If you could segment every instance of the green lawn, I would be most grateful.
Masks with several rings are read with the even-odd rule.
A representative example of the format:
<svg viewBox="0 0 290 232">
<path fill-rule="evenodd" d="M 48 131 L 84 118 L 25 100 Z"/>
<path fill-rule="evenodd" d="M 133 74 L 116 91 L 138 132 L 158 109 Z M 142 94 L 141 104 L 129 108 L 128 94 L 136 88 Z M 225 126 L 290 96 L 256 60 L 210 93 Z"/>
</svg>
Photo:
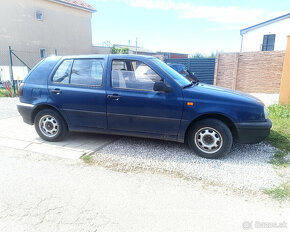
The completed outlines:
<svg viewBox="0 0 290 232">
<path fill-rule="evenodd" d="M 273 125 L 270 134 L 267 139 L 268 143 L 269 143 L 279 149 L 271 160 L 270 163 L 276 168 L 278 172 L 289 172 L 289 168 L 290 162 L 289 158 L 286 158 L 290 151 L 290 104 L 286 105 L 272 105 L 268 107 L 268 111 L 269 117 L 272 121 Z M 283 184 L 283 185 L 279 186 L 269 189 L 265 189 L 264 192 L 269 195 L 276 199 L 281 200 L 290 200 L 290 179 Z"/>
<path fill-rule="evenodd" d="M 286 152 L 290 152 L 290 104 L 286 105 L 272 105 L 268 107 L 268 111 L 269 117 L 272 120 L 273 126 L 270 133 L 269 137 L 267 139 L 268 142 L 282 151 Z"/>
</svg>

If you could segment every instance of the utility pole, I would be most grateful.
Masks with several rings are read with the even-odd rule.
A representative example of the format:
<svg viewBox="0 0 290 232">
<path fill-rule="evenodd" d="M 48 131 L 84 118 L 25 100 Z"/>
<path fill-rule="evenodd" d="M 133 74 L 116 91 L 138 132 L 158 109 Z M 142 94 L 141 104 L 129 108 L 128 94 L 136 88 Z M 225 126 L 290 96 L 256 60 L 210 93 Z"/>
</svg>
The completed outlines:
<svg viewBox="0 0 290 232">
<path fill-rule="evenodd" d="M 130 48 L 130 40 L 128 40 L 128 44 Z"/>
<path fill-rule="evenodd" d="M 138 38 L 136 36 L 136 56 L 137 54 L 137 42 Z"/>
</svg>

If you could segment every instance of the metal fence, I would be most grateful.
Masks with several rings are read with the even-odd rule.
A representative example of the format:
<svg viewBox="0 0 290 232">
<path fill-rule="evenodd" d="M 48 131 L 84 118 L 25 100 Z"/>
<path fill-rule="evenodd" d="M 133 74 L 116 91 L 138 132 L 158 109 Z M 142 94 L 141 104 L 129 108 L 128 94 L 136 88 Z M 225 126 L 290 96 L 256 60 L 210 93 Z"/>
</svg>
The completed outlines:
<svg viewBox="0 0 290 232">
<path fill-rule="evenodd" d="M 173 63 L 182 64 L 186 66 L 189 71 L 194 72 L 194 73 L 200 81 L 200 82 L 208 84 L 213 84 L 214 82 L 215 62 L 215 58 L 189 58 L 187 59 L 166 59 L 165 62 L 168 63 Z"/>
<path fill-rule="evenodd" d="M 32 68 L 46 56 L 54 55 L 58 52 L 55 50 L 45 50 L 44 57 L 41 57 L 41 52 L 38 50 L 28 50 L 14 49 L 7 46 L 7 49 L 1 49 L 0 52 L 0 88 L 5 87 L 5 83 L 8 84 L 11 89 L 13 89 L 14 95 L 16 95 L 17 89 L 17 85 L 23 80 L 30 70 Z"/>
</svg>

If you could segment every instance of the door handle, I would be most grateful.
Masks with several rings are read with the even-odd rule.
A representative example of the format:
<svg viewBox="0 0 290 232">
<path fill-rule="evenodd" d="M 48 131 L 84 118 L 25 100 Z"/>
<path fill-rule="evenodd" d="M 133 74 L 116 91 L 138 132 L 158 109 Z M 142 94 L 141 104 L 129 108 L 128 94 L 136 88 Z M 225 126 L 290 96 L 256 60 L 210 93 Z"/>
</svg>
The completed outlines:
<svg viewBox="0 0 290 232">
<path fill-rule="evenodd" d="M 59 89 L 54 89 L 52 90 L 51 91 L 51 92 L 57 94 L 61 94 L 63 92 Z"/>
<path fill-rule="evenodd" d="M 117 94 L 113 94 L 111 95 L 107 95 L 107 98 L 112 99 L 113 99 L 117 100 L 121 98 L 121 96 Z"/>
</svg>

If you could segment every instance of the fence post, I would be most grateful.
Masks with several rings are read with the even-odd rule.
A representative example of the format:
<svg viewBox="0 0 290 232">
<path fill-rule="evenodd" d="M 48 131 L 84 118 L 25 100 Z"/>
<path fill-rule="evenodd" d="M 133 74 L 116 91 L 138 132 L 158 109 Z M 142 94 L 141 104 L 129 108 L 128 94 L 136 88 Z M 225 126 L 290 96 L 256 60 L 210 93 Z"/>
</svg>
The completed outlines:
<svg viewBox="0 0 290 232">
<path fill-rule="evenodd" d="M 58 55 L 57 50 L 56 48 L 55 50 L 55 56 L 57 56 Z"/>
<path fill-rule="evenodd" d="M 9 50 L 10 66 L 9 65 L 10 73 L 10 77 L 12 84 L 14 97 L 16 94 L 15 85 L 14 81 L 13 72 L 13 66 L 12 51 L 11 46 L 9 46 Z"/>
<path fill-rule="evenodd" d="M 218 69 L 219 65 L 219 58 L 220 54 L 217 54 L 215 59 L 215 63 L 214 78 L 214 85 L 217 85 Z"/>
<path fill-rule="evenodd" d="M 283 66 L 282 76 L 280 88 L 279 97 L 279 103 L 282 104 L 289 104 L 290 102 L 290 36 L 287 36 L 287 44 L 285 56 Z"/>
</svg>

